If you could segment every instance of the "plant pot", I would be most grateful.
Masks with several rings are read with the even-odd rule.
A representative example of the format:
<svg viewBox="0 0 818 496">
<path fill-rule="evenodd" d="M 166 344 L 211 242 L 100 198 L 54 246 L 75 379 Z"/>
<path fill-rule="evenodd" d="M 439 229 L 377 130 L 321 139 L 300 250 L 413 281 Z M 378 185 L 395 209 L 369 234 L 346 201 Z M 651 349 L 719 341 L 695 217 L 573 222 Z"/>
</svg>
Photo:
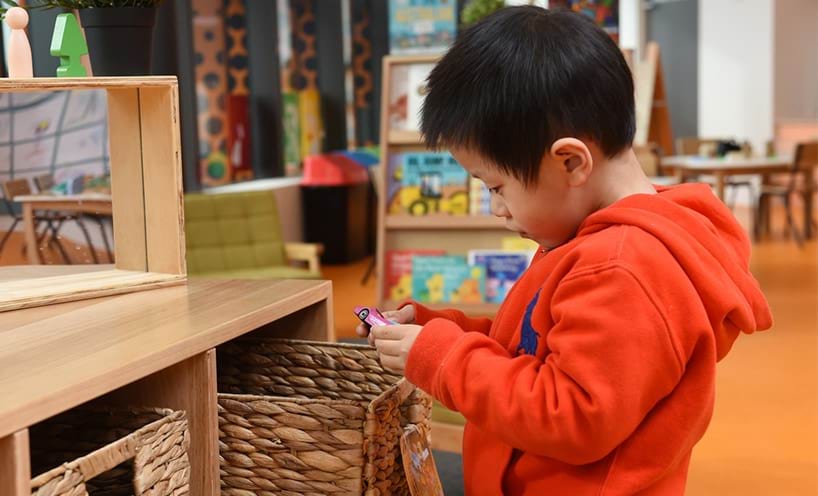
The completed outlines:
<svg viewBox="0 0 818 496">
<path fill-rule="evenodd" d="M 153 7 L 107 7 L 99 8 L 79 9 L 80 20 L 86 36 L 92 69 L 94 76 L 138 76 L 151 74 L 151 61 L 153 34 L 157 8 Z"/>
</svg>

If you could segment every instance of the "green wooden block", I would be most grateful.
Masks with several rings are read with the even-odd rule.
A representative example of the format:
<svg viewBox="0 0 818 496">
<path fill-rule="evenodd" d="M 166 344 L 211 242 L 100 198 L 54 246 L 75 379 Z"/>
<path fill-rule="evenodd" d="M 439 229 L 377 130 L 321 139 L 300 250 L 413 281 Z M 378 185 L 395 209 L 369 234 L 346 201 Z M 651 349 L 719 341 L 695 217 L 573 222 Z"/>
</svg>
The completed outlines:
<svg viewBox="0 0 818 496">
<path fill-rule="evenodd" d="M 56 73 L 57 77 L 82 77 L 87 76 L 86 68 L 81 64 L 81 56 L 88 53 L 87 45 L 74 15 L 70 13 L 65 13 L 57 15 L 55 26 L 51 42 L 50 51 L 52 56 L 60 57 L 60 65 L 57 69 Z"/>
</svg>

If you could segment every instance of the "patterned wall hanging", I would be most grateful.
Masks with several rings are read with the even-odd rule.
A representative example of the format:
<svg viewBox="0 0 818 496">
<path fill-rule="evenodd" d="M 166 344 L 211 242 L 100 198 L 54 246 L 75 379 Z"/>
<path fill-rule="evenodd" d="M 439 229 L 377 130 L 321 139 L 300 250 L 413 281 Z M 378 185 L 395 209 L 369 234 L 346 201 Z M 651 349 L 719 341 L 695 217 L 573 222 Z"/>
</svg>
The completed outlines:
<svg viewBox="0 0 818 496">
<path fill-rule="evenodd" d="M 225 0 L 224 4 L 226 16 L 225 20 L 226 34 L 228 88 L 227 101 L 227 149 L 232 181 L 241 181 L 253 179 L 250 132 L 249 97 L 250 93 L 245 0 Z"/>
<path fill-rule="evenodd" d="M 225 53 L 225 36 L 222 0 L 192 0 L 196 87 L 199 139 L 200 179 L 202 186 L 214 186 L 231 182 L 231 172 L 227 152 L 227 120 L 225 100 L 227 89 L 227 81 Z"/>
</svg>

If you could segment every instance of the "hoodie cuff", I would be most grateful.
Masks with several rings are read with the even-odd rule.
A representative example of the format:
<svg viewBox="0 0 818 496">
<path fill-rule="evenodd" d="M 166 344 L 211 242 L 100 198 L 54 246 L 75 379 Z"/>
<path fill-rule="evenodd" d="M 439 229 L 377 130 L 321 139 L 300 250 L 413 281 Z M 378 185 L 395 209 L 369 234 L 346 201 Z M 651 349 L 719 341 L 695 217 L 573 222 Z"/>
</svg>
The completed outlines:
<svg viewBox="0 0 818 496">
<path fill-rule="evenodd" d="M 451 350 L 456 344 L 457 340 L 463 336 L 465 332 L 456 324 L 448 319 L 437 318 L 431 320 L 425 325 L 415 341 L 408 355 L 405 373 L 406 377 L 411 383 L 435 397 L 440 399 L 441 395 L 438 386 L 442 368 L 445 364 L 445 360 Z"/>
</svg>

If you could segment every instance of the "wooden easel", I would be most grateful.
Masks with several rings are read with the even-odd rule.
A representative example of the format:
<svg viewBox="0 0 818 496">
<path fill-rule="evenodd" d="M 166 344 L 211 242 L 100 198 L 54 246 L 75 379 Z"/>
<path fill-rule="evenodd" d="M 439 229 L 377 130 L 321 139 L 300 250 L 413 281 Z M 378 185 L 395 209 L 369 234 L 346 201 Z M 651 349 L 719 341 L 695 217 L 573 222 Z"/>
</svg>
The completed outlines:
<svg viewBox="0 0 818 496">
<path fill-rule="evenodd" d="M 648 42 L 646 49 L 646 55 L 643 60 L 635 61 L 632 57 L 626 57 L 633 72 L 636 92 L 636 133 L 634 141 L 634 145 L 646 145 L 651 142 L 661 147 L 663 155 L 673 154 L 673 135 L 667 103 L 662 70 L 659 45 L 655 42 Z"/>
</svg>

